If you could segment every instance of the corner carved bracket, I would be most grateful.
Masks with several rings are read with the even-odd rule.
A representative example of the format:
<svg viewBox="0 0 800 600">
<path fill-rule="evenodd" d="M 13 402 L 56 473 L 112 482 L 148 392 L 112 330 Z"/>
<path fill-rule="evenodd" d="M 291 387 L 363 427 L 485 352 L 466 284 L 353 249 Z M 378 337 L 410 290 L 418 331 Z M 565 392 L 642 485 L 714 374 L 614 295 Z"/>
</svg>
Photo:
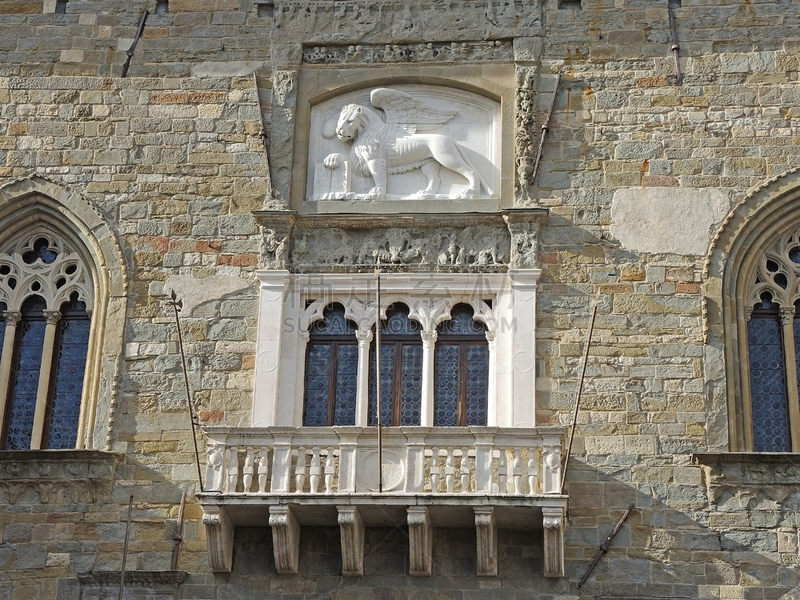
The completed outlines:
<svg viewBox="0 0 800 600">
<path fill-rule="evenodd" d="M 412 506 L 407 508 L 407 521 L 409 533 L 409 552 L 410 561 L 409 575 L 414 576 L 430 576 L 432 572 L 432 542 L 433 532 L 428 508 L 423 506 Z"/>
<path fill-rule="evenodd" d="M 338 521 L 340 528 L 342 559 L 342 576 L 364 576 L 364 551 L 365 529 L 358 508 L 353 506 L 338 506 Z"/>
<path fill-rule="evenodd" d="M 550 578 L 561 578 L 565 576 L 564 557 L 564 507 L 542 507 L 543 516 L 544 536 L 544 576 Z"/>
<path fill-rule="evenodd" d="M 296 574 L 298 570 L 300 525 L 290 506 L 269 506 L 269 524 L 272 528 L 273 538 L 273 548 L 276 570 L 280 574 Z"/>
<path fill-rule="evenodd" d="M 232 567 L 234 526 L 225 509 L 217 506 L 205 506 L 202 520 L 206 530 L 209 563 L 213 572 L 222 573 L 227 573 L 231 571 Z"/>
</svg>

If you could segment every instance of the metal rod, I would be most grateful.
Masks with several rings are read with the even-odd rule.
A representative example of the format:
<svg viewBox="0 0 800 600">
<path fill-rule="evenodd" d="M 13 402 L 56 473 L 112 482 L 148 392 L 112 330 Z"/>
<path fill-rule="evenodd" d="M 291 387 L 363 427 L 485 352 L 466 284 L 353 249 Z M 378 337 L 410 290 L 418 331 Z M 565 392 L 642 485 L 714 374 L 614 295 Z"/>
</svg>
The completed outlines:
<svg viewBox="0 0 800 600">
<path fill-rule="evenodd" d="M 179 316 L 179 312 L 182 307 L 182 301 L 178 299 L 174 290 L 172 290 L 169 304 L 173 307 L 177 329 L 179 348 L 182 361 L 182 366 L 184 377 L 187 403 L 192 427 L 192 436 L 194 447 L 200 493 L 204 492 L 197 441 L 197 436 L 196 432 L 197 422 L 194 411 L 188 378 L 188 373 L 182 337 L 182 331 Z"/>
<path fill-rule="evenodd" d="M 677 85 L 682 85 L 682 75 L 680 65 L 679 51 L 680 47 L 678 43 L 676 23 L 674 9 L 675 8 L 668 8 L 671 38 L 671 50 L 674 56 L 677 79 Z"/>
<path fill-rule="evenodd" d="M 171 564 L 171 570 L 177 570 L 180 545 L 183 540 L 183 525 L 184 513 L 186 498 L 186 492 L 183 490 L 178 515 L 178 528 L 175 538 L 174 536 L 175 544 L 173 550 Z"/>
<path fill-rule="evenodd" d="M 121 567 L 120 574 L 120 582 L 118 600 L 123 600 L 124 594 L 126 565 L 128 548 L 129 544 L 132 510 L 133 494 L 130 494 L 127 516 L 127 520 Z"/>
<path fill-rule="evenodd" d="M 618 533 L 626 519 L 634 508 L 634 503 L 630 503 L 627 509 L 612 531 L 608 535 L 603 543 L 599 546 L 599 550 L 594 559 L 581 579 L 577 586 L 579 588 L 584 584 L 600 560 L 608 551 L 613 540 Z"/>
<path fill-rule="evenodd" d="M 260 97 L 258 82 L 256 74 L 254 71 L 253 77 L 259 115 L 259 120 L 260 128 L 258 136 L 260 138 L 264 148 L 264 153 L 267 170 L 267 186 L 268 196 L 272 198 L 272 183 L 271 170 L 269 158 L 269 152 L 268 148 L 269 138 L 268 134 L 264 125 L 263 116 L 263 109 Z"/>
<path fill-rule="evenodd" d="M 147 19 L 149 15 L 149 11 L 145 10 L 141 16 L 136 35 L 131 45 L 127 51 L 127 57 L 123 67 L 121 77 L 125 78 L 126 76 L 137 45 L 143 34 Z"/>
<path fill-rule="evenodd" d="M 566 451 L 565 461 L 562 473 L 561 488 L 563 490 L 566 478 L 573 440 L 577 423 L 577 419 L 582 393 L 590 346 L 597 312 L 599 296 L 599 290 L 593 302 L 592 312 L 585 346 L 579 382 L 579 386 L 572 420 L 571 430 Z"/>
<path fill-rule="evenodd" d="M 530 180 L 531 186 L 535 183 L 537 176 L 540 163 L 543 156 L 543 150 L 549 128 L 549 124 L 553 112 L 562 73 L 558 72 L 556 78 L 555 88 L 553 92 L 553 96 L 548 110 L 541 126 L 541 134 L 539 142 L 537 154 L 532 175 Z"/>
<path fill-rule="evenodd" d="M 376 271 L 376 298 L 377 308 L 376 331 L 376 403 L 377 425 L 378 459 L 379 493 L 382 493 L 383 484 L 382 469 L 382 435 L 381 384 L 381 320 L 381 297 L 380 274 L 380 258 L 377 256 Z"/>
</svg>

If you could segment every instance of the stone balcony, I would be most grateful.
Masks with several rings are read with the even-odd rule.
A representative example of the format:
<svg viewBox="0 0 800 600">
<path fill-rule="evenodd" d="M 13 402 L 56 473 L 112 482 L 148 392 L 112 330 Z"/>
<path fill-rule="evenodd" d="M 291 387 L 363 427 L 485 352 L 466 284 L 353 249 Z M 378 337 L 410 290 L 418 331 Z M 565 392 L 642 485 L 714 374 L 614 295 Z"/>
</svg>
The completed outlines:
<svg viewBox="0 0 800 600">
<path fill-rule="evenodd" d="M 343 575 L 363 575 L 364 527 L 408 525 L 410 574 L 421 576 L 431 575 L 433 527 L 476 527 L 478 576 L 497 576 L 497 529 L 544 529 L 545 576 L 563 577 L 563 535 L 567 498 L 561 494 L 562 428 L 435 427 L 383 427 L 379 448 L 377 427 L 269 428 L 206 428 L 208 443 L 204 491 L 198 497 L 204 511 L 211 567 L 218 572 L 231 571 L 234 526 L 271 526 L 276 568 L 280 574 L 297 573 L 300 531 L 302 526 L 340 526 Z"/>
</svg>

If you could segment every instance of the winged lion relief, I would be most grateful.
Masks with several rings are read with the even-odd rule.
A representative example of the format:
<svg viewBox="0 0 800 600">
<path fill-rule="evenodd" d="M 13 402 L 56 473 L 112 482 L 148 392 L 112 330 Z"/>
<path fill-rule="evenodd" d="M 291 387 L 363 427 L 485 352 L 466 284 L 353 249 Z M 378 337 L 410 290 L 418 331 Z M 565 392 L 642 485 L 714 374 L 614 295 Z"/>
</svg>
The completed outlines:
<svg viewBox="0 0 800 600">
<path fill-rule="evenodd" d="M 497 183 L 498 126 L 495 102 L 472 93 L 429 86 L 409 86 L 409 91 L 393 88 L 376 88 L 369 93 L 368 100 L 342 103 L 341 98 L 316 119 L 322 123 L 318 144 L 311 137 L 309 165 L 314 169 L 310 200 L 381 200 L 468 199 L 495 198 Z"/>
</svg>

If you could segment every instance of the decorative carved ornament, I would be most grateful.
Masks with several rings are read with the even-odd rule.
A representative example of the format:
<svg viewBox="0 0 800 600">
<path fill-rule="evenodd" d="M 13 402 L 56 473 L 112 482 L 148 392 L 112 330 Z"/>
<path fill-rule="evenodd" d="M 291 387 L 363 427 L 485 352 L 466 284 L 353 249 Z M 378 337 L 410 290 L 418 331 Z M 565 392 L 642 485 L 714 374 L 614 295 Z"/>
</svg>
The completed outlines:
<svg viewBox="0 0 800 600">
<path fill-rule="evenodd" d="M 500 105 L 497 101 L 469 92 L 441 86 L 406 85 L 347 93 L 312 107 L 307 184 L 307 200 L 400 200 L 498 198 L 500 160 Z"/>
<path fill-rule="evenodd" d="M 311 65 L 376 64 L 458 62 L 471 61 L 513 61 L 512 43 L 504 41 L 478 42 L 423 43 L 417 44 L 377 44 L 318 46 L 304 49 L 303 62 Z"/>
<path fill-rule="evenodd" d="M 778 304 L 785 309 L 793 309 L 795 304 L 800 298 L 800 231 L 794 231 L 783 236 L 768 250 L 760 257 L 756 273 L 755 280 L 751 286 L 747 300 L 748 316 L 752 313 L 752 307 L 762 302 L 762 298 L 767 294 L 771 297 L 771 301 Z"/>
</svg>

